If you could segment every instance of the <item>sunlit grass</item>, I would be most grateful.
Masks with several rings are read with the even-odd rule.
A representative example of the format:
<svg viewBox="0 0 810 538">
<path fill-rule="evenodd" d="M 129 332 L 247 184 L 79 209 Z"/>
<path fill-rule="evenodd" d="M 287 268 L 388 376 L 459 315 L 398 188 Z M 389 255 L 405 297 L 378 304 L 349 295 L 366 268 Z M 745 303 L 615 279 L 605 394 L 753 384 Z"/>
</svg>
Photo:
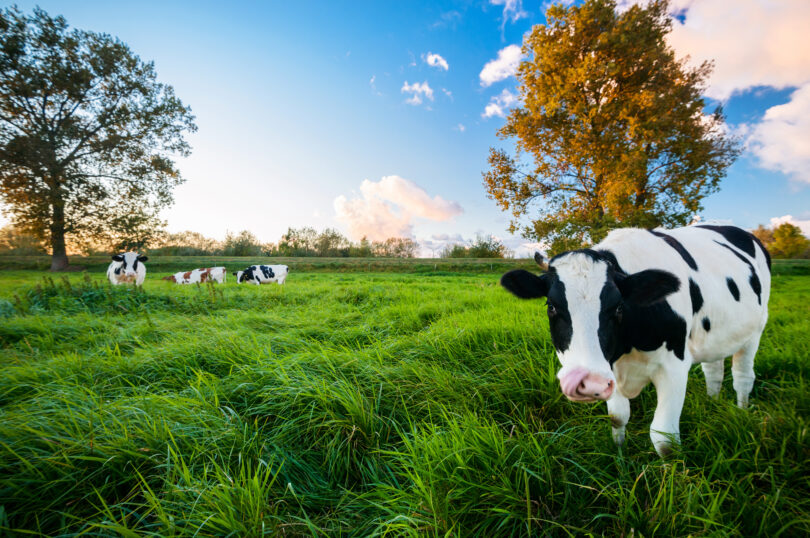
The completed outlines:
<svg viewBox="0 0 810 538">
<path fill-rule="evenodd" d="M 750 410 L 736 409 L 729 379 L 718 401 L 708 398 L 698 368 L 693 372 L 682 420 L 683 448 L 674 458 L 663 461 L 655 455 L 647 435 L 655 400 L 651 387 L 634 402 L 626 446 L 614 447 L 604 405 L 575 405 L 562 398 L 554 376 L 557 366 L 538 303 L 517 301 L 497 286 L 497 275 L 292 274 L 285 286 L 173 286 L 152 275 L 142 290 L 109 287 L 99 274 L 44 281 L 38 273 L 3 272 L 0 281 L 0 527 L 16 533 L 183 536 L 320 535 L 626 535 L 793 536 L 810 533 L 810 471 L 808 464 L 810 277 L 775 276 L 770 319 L 756 364 L 757 380 Z"/>
</svg>

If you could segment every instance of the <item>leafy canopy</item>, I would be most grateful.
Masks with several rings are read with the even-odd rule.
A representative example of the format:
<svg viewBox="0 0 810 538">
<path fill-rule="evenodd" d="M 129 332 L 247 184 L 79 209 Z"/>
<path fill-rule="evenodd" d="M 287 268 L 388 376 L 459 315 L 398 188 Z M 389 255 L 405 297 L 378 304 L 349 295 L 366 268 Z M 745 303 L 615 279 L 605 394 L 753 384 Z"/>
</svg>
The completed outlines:
<svg viewBox="0 0 810 538">
<path fill-rule="evenodd" d="M 183 181 L 172 159 L 176 155 L 185 156 L 191 150 L 183 135 L 196 129 L 190 110 L 174 94 L 173 87 L 157 82 L 154 64 L 141 61 L 125 44 L 108 35 L 69 28 L 63 16 L 52 17 L 38 8 L 29 17 L 13 7 L 0 11 L 0 197 L 16 225 L 51 243 L 55 269 L 66 266 L 65 236 L 93 238 L 121 224 L 123 213 L 141 213 L 154 221 L 157 211 L 173 202 L 172 189 Z"/>
<path fill-rule="evenodd" d="M 501 209 L 512 213 L 511 231 L 520 230 L 524 236 L 550 243 L 553 251 L 565 250 L 601 240 L 611 228 L 630 226 L 648 227 L 685 225 L 701 207 L 701 199 L 717 190 L 720 179 L 738 154 L 738 143 L 723 130 L 724 115 L 719 107 L 710 114 L 704 114 L 705 103 L 701 97 L 712 64 L 690 68 L 666 45 L 665 36 L 672 29 L 666 1 L 656 1 L 618 13 L 613 0 L 589 0 L 580 6 L 554 5 L 547 10 L 547 24 L 535 26 L 522 45 L 525 56 L 517 72 L 521 105 L 511 111 L 498 136 L 516 142 L 517 156 L 512 156 L 502 149 L 491 148 L 484 183 L 488 193 Z"/>
</svg>

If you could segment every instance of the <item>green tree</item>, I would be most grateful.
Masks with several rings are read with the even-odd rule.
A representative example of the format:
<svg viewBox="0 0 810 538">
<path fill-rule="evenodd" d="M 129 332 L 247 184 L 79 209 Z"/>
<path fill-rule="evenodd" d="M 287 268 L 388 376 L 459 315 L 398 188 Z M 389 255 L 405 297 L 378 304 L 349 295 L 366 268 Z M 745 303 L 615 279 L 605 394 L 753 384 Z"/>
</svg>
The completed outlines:
<svg viewBox="0 0 810 538">
<path fill-rule="evenodd" d="M 258 239 L 250 231 L 244 230 L 237 234 L 227 233 L 223 246 L 223 254 L 227 256 L 258 256 L 262 255 L 265 249 Z"/>
<path fill-rule="evenodd" d="M 150 217 L 172 202 L 172 189 L 183 181 L 172 159 L 176 155 L 186 156 L 190 150 L 183 134 L 196 129 L 190 110 L 174 94 L 173 87 L 157 82 L 153 64 L 141 61 L 126 45 L 111 36 L 69 28 L 63 16 L 51 17 L 39 8 L 29 17 L 13 7 L 0 11 L 0 197 L 16 227 L 30 232 L 50 244 L 53 271 L 67 268 L 66 236 L 94 238 L 106 231 L 112 219 L 133 210 Z"/>
<path fill-rule="evenodd" d="M 221 243 L 214 239 L 206 237 L 200 233 L 191 231 L 182 232 L 164 235 L 159 247 L 150 250 L 150 255 L 196 256 L 208 256 L 222 253 L 223 247 Z"/>
<path fill-rule="evenodd" d="M 802 234 L 800 229 L 796 226 L 789 223 L 784 223 L 773 229 L 773 240 L 769 247 L 771 255 L 775 258 L 786 258 L 786 259 L 802 257 L 810 247 L 810 240 Z"/>
<path fill-rule="evenodd" d="M 381 257 L 404 258 L 411 258 L 415 257 L 418 251 L 418 244 L 413 240 L 409 238 L 403 238 L 393 237 L 382 241 L 374 242 L 372 246 L 375 257 Z"/>
<path fill-rule="evenodd" d="M 514 139 L 518 155 L 512 156 L 502 149 L 491 148 L 484 183 L 489 196 L 504 210 L 512 213 L 511 231 L 520 230 L 524 236 L 549 243 L 555 252 L 601 240 L 610 229 L 625 226 L 646 227 L 684 225 L 701 209 L 701 199 L 718 189 L 719 180 L 739 153 L 737 140 L 724 133 L 722 111 L 719 107 L 706 116 L 701 95 L 712 66 L 708 62 L 691 69 L 666 45 L 665 36 L 672 29 L 666 1 L 659 0 L 618 13 L 613 0 L 588 0 L 578 6 L 551 5 L 546 14 L 547 24 L 535 26 L 522 45 L 526 57 L 518 69 L 520 106 L 512 110 L 498 134 L 503 140 Z"/>
</svg>

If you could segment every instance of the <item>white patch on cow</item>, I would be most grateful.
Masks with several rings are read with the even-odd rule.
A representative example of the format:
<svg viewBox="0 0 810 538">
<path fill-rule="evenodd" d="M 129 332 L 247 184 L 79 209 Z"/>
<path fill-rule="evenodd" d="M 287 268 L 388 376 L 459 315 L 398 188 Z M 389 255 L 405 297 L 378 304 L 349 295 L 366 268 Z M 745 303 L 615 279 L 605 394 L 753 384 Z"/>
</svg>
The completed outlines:
<svg viewBox="0 0 810 538">
<path fill-rule="evenodd" d="M 569 346 L 565 351 L 556 353 L 562 365 L 557 375 L 559 380 L 576 368 L 585 368 L 590 372 L 611 380 L 615 379 L 601 349 L 598 337 L 600 305 L 600 295 L 606 280 L 607 265 L 603 262 L 597 262 L 584 255 L 573 254 L 564 256 L 554 262 L 553 266 L 559 279 L 565 287 L 565 295 L 572 324 L 572 338 Z"/>
</svg>

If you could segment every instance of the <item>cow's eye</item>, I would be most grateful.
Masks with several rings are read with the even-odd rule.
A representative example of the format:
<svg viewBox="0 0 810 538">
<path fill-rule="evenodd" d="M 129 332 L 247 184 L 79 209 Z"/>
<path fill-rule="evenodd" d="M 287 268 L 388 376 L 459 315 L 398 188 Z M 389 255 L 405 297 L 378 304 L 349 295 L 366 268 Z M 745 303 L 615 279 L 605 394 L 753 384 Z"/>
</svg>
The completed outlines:
<svg viewBox="0 0 810 538">
<path fill-rule="evenodd" d="M 548 302 L 547 307 L 548 316 L 552 317 L 556 315 L 557 311 L 554 305 Z"/>
<path fill-rule="evenodd" d="M 623 312 L 622 305 L 618 305 L 615 310 L 614 315 L 617 321 L 621 322 L 623 314 Z"/>
</svg>

